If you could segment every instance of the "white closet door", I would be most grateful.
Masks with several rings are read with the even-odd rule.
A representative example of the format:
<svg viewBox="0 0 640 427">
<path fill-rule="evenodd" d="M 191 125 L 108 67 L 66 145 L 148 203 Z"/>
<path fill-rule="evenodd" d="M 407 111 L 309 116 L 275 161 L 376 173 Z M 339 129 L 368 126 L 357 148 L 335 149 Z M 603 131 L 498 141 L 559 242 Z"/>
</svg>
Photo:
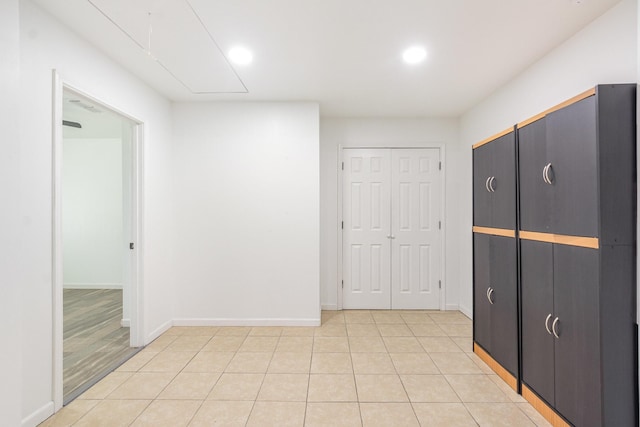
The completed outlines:
<svg viewBox="0 0 640 427">
<path fill-rule="evenodd" d="M 391 309 L 438 309 L 440 305 L 440 291 L 439 286 L 441 254 L 439 224 L 441 177 L 439 169 L 439 149 L 398 149 L 392 151 L 391 182 L 392 211 L 391 218 L 392 241 L 391 256 L 392 285 L 391 294 Z"/>
<path fill-rule="evenodd" d="M 387 149 L 344 149 L 343 197 L 343 278 L 344 282 L 343 293 L 343 309 L 390 309 L 390 237 L 390 180 L 391 176 L 390 167 L 391 152 Z"/>
</svg>

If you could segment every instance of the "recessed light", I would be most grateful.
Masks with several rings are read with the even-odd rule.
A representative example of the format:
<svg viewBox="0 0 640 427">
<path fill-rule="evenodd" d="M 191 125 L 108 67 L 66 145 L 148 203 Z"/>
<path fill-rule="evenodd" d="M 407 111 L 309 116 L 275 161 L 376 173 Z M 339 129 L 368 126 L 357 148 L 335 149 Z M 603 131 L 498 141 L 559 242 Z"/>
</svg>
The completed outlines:
<svg viewBox="0 0 640 427">
<path fill-rule="evenodd" d="M 230 60 L 234 63 L 238 65 L 246 65 L 252 62 L 253 56 L 251 52 L 247 49 L 240 46 L 231 48 L 228 54 Z"/>
<path fill-rule="evenodd" d="M 425 48 L 418 46 L 414 46 L 405 50 L 403 54 L 403 58 L 405 62 L 411 64 L 415 64 L 421 62 L 425 59 L 427 54 Z"/>
</svg>

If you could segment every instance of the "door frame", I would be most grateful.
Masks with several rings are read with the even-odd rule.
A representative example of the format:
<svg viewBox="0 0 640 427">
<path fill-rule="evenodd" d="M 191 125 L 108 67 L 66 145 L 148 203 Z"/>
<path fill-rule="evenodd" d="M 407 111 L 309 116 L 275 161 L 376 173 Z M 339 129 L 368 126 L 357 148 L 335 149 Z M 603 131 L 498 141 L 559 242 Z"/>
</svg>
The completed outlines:
<svg viewBox="0 0 640 427">
<path fill-rule="evenodd" d="M 442 175 L 440 183 L 440 219 L 441 223 L 440 256 L 440 274 L 442 286 L 440 290 L 439 305 L 439 310 L 446 310 L 446 288 L 447 288 L 445 263 L 446 247 L 446 223 L 445 218 L 446 208 L 445 203 L 446 175 L 445 144 L 441 143 L 428 143 L 420 145 L 408 144 L 396 146 L 383 145 L 379 146 L 365 145 L 338 145 L 337 168 L 338 199 L 337 202 L 337 240 L 338 244 L 337 253 L 337 271 L 336 292 L 337 310 L 342 310 L 343 308 L 343 235 L 342 223 L 343 219 L 343 176 L 342 163 L 344 160 L 344 150 L 355 149 L 438 149 L 442 166 Z"/>
<path fill-rule="evenodd" d="M 63 407 L 63 278 L 62 206 L 63 134 L 62 128 L 63 112 L 63 90 L 71 91 L 131 121 L 133 125 L 131 144 L 131 240 L 135 245 L 135 250 L 130 251 L 130 272 L 129 276 L 130 292 L 130 346 L 139 347 L 144 344 L 143 287 L 144 271 L 143 267 L 144 251 L 143 227 L 144 173 L 144 122 L 77 87 L 63 77 L 54 68 L 52 82 L 52 245 L 52 395 L 55 413 Z"/>
</svg>

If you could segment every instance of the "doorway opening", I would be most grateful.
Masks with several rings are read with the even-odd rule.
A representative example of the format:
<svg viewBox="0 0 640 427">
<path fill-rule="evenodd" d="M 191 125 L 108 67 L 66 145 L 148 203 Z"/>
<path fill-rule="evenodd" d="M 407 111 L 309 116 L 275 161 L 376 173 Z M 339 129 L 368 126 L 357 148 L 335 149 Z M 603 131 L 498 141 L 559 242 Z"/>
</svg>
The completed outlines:
<svg viewBox="0 0 640 427">
<path fill-rule="evenodd" d="M 141 123 L 63 84 L 58 81 L 56 95 L 54 153 L 54 402 L 57 410 L 77 397 L 140 350 L 139 276 L 138 255 L 140 181 L 138 173 L 141 139 Z"/>
</svg>

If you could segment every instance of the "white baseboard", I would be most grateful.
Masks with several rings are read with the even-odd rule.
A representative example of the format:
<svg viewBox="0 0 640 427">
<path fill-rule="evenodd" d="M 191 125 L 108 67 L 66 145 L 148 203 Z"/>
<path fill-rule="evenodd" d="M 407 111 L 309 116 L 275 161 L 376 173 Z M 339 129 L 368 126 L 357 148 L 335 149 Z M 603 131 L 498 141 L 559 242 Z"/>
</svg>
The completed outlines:
<svg viewBox="0 0 640 427">
<path fill-rule="evenodd" d="M 459 305 L 459 311 L 460 311 L 469 318 L 472 319 L 473 319 L 473 315 L 472 310 L 465 306 L 461 305 Z"/>
<path fill-rule="evenodd" d="M 458 311 L 459 309 L 459 305 L 457 304 L 446 304 L 445 306 L 445 310 L 448 311 Z"/>
<path fill-rule="evenodd" d="M 121 327 L 130 327 L 131 321 L 130 323 L 130 319 L 121 319 Z"/>
<path fill-rule="evenodd" d="M 168 321 L 162 324 L 148 335 L 144 343 L 144 345 L 146 345 L 150 343 L 161 335 L 169 329 L 170 329 L 173 323 L 171 320 Z"/>
<path fill-rule="evenodd" d="M 54 402 L 50 401 L 42 407 L 35 411 L 33 413 L 22 419 L 21 426 L 24 427 L 36 427 L 41 423 L 54 414 Z"/>
<path fill-rule="evenodd" d="M 321 310 L 331 311 L 335 311 L 338 310 L 337 305 L 338 304 L 325 304 L 321 305 Z"/>
<path fill-rule="evenodd" d="M 241 318 L 237 319 L 229 318 L 181 318 L 173 320 L 173 325 L 176 326 L 321 326 L 321 319 L 298 319 L 276 318 L 261 319 L 255 318 Z"/>
<path fill-rule="evenodd" d="M 123 289 L 123 284 L 119 283 L 63 283 L 63 289 Z"/>
</svg>

